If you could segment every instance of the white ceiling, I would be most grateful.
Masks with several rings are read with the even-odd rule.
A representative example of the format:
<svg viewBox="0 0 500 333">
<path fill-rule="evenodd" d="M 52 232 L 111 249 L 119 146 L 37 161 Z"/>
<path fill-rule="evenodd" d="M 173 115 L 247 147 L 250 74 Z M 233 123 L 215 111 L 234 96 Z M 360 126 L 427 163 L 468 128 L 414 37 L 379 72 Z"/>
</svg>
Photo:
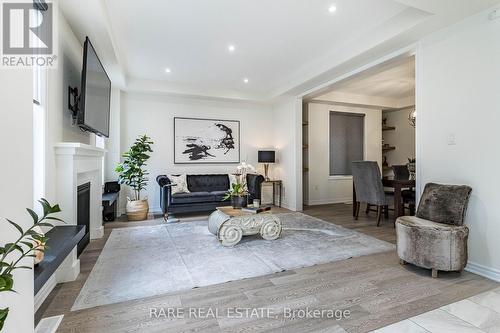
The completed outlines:
<svg viewBox="0 0 500 333">
<path fill-rule="evenodd" d="M 85 34 L 90 37 L 113 81 L 125 89 L 228 98 L 265 100 L 287 92 L 297 94 L 330 79 L 348 65 L 359 66 L 365 59 L 372 58 L 409 44 L 426 34 L 490 6 L 499 0 L 226 0 L 140 0 L 85 0 L 85 7 L 80 0 L 62 0 L 61 7 L 77 37 L 83 41 Z M 236 50 L 232 54 L 227 51 L 228 44 L 235 44 Z M 332 15 L 327 9 L 334 3 L 338 10 Z M 170 74 L 165 73 L 166 66 L 172 70 Z M 249 80 L 248 85 L 242 81 L 246 76 Z"/>
<path fill-rule="evenodd" d="M 365 71 L 349 79 L 339 82 L 332 87 L 333 91 L 350 94 L 389 98 L 394 99 L 402 99 L 415 96 L 415 57 L 409 57 L 398 63 L 394 64 L 390 63 L 374 71 Z"/>
</svg>

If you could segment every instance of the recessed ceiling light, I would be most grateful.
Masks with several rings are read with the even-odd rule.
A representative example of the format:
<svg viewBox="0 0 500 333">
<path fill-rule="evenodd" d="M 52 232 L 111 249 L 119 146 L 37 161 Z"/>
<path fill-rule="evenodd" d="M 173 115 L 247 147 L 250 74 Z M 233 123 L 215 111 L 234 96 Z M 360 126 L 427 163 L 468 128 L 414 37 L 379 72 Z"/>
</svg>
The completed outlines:
<svg viewBox="0 0 500 333">
<path fill-rule="evenodd" d="M 235 50 L 235 46 L 231 44 L 232 45 L 228 45 L 228 51 L 230 52 L 234 52 Z"/>
<path fill-rule="evenodd" d="M 167 73 L 171 73 L 171 69 L 169 68 L 165 68 L 165 72 Z"/>
<path fill-rule="evenodd" d="M 249 81 L 249 79 L 248 78 L 244 78 L 243 81 L 244 83 L 248 83 Z"/>
<path fill-rule="evenodd" d="M 331 5 L 328 9 L 329 12 L 332 13 L 336 12 L 337 9 L 335 5 Z"/>
</svg>

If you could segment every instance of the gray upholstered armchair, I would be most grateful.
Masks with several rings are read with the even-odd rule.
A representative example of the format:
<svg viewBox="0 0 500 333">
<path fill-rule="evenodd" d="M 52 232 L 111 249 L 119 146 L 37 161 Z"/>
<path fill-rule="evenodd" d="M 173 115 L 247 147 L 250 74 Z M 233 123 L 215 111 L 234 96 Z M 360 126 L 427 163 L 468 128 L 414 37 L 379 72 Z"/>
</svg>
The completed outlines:
<svg viewBox="0 0 500 333">
<path fill-rule="evenodd" d="M 397 250 L 401 264 L 410 263 L 423 268 L 432 269 L 432 277 L 437 277 L 439 271 L 462 271 L 467 263 L 467 244 L 469 229 L 464 225 L 464 219 L 470 195 L 472 189 L 468 186 L 444 185 L 429 183 L 425 187 L 415 216 L 403 216 L 398 218 L 396 222 Z"/>
</svg>

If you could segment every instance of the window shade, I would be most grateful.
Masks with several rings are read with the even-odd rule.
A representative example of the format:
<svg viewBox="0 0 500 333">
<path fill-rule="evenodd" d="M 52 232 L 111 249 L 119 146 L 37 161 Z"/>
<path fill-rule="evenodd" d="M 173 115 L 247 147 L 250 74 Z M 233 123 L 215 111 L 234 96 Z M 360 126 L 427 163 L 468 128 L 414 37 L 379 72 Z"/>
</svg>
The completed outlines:
<svg viewBox="0 0 500 333">
<path fill-rule="evenodd" d="M 351 166 L 351 161 L 359 161 L 364 159 L 364 114 L 338 112 L 330 111 L 330 134 L 330 176 L 348 175 L 352 175 Z"/>
</svg>

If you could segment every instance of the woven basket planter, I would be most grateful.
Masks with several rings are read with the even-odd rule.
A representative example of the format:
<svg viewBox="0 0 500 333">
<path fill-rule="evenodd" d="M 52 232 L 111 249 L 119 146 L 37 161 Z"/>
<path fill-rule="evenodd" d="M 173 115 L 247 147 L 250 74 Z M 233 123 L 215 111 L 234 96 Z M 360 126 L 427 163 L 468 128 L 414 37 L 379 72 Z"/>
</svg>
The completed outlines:
<svg viewBox="0 0 500 333">
<path fill-rule="evenodd" d="M 147 199 L 137 200 L 131 200 L 127 197 L 127 203 L 126 208 L 127 216 L 129 221 L 141 221 L 147 219 L 148 214 L 149 210 L 148 200 Z"/>
</svg>

